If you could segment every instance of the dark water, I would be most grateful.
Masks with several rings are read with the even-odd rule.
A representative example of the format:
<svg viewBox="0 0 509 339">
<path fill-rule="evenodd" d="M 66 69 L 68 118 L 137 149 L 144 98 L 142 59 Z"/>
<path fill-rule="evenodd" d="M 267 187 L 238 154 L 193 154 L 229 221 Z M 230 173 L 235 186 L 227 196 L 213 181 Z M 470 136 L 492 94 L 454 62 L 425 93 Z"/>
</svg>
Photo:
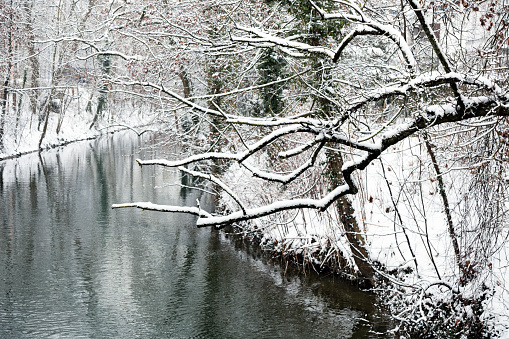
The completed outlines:
<svg viewBox="0 0 509 339">
<path fill-rule="evenodd" d="M 210 195 L 183 188 L 180 176 L 174 172 L 148 167 L 141 169 L 133 160 L 138 157 L 153 157 L 150 152 L 139 153 L 139 146 L 148 141 L 121 135 L 70 145 L 62 149 L 0 162 L 0 338 L 323 338 L 376 337 L 375 333 L 387 329 L 373 305 L 373 296 L 327 277 L 285 275 L 279 266 L 270 264 L 266 258 L 250 254 L 211 229 L 196 229 L 193 216 L 147 212 L 133 209 L 111 210 L 110 204 L 133 201 L 147 201 L 172 204 L 193 204 L 200 198 L 202 206 L 212 205 Z"/>
</svg>

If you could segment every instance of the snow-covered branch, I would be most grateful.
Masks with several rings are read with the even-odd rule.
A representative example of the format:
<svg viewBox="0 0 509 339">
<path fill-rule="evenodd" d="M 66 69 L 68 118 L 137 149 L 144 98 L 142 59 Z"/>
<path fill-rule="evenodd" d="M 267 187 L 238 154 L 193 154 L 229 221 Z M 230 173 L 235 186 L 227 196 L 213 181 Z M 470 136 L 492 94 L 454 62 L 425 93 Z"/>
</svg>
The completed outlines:
<svg viewBox="0 0 509 339">
<path fill-rule="evenodd" d="M 323 141 L 316 149 L 313 153 L 311 158 L 307 161 L 301 166 L 290 173 L 286 175 L 277 174 L 261 170 L 258 168 L 245 163 L 242 165 L 249 170 L 253 175 L 253 176 L 264 179 L 264 180 L 278 182 L 283 184 L 287 184 L 299 177 L 303 173 L 308 169 L 315 165 L 317 157 L 324 145 Z M 317 139 L 322 139 L 320 135 Z"/>
<path fill-rule="evenodd" d="M 238 25 L 237 29 L 253 34 L 258 37 L 239 37 L 233 36 L 230 38 L 234 41 L 252 43 L 269 43 L 280 46 L 284 47 L 312 53 L 316 53 L 324 55 L 331 58 L 334 58 L 334 52 L 328 48 L 317 46 L 313 46 L 308 44 L 274 36 L 261 30 L 257 28 L 251 27 L 246 27 Z"/>
<path fill-rule="evenodd" d="M 355 28 L 343 38 L 333 56 L 333 61 L 337 62 L 343 50 L 355 37 L 365 35 L 384 35 L 390 38 L 398 47 L 402 54 L 409 69 L 412 70 L 416 67 L 416 62 L 413 54 L 405 39 L 397 29 L 391 25 L 383 24 L 371 18 L 359 8 L 359 7 L 348 1 L 341 1 L 341 3 L 351 8 L 360 15 L 358 16 L 354 16 L 344 13 L 328 14 L 321 8 L 311 1 L 312 4 L 315 8 L 325 20 L 332 20 L 341 18 L 352 21 L 352 23 L 358 23 L 361 25 Z"/>
<path fill-rule="evenodd" d="M 288 175 L 283 176 L 266 172 L 246 163 L 244 166 L 256 176 L 269 181 L 277 181 L 285 183 L 295 179 L 307 169 L 314 165 L 324 142 L 337 143 L 356 148 L 365 152 L 362 156 L 357 157 L 355 161 L 346 162 L 342 168 L 342 173 L 345 183 L 318 199 L 299 199 L 285 200 L 254 208 L 242 208 L 238 211 L 222 216 L 215 216 L 200 214 L 197 226 L 222 226 L 232 223 L 261 217 L 287 210 L 302 208 L 310 208 L 322 211 L 326 209 L 341 196 L 357 193 L 357 187 L 352 176 L 354 171 L 363 170 L 374 160 L 378 158 L 386 149 L 400 142 L 420 130 L 446 123 L 455 122 L 486 116 L 509 116 L 509 102 L 507 98 L 481 96 L 464 99 L 466 106 L 465 110 L 459 110 L 456 104 L 431 105 L 424 108 L 421 113 L 409 122 L 399 124 L 394 128 L 384 133 L 373 143 L 349 141 L 332 130 L 330 125 L 324 125 L 317 139 L 321 144 L 315 151 L 310 159 L 301 166 Z M 177 167 L 192 163 L 215 159 L 226 159 L 242 163 L 253 154 L 267 146 L 272 142 L 282 136 L 290 134 L 306 132 L 317 135 L 319 126 L 311 125 L 289 126 L 280 128 L 251 146 L 245 151 L 237 154 L 217 153 L 206 153 L 189 157 L 185 159 L 176 161 L 160 160 L 138 160 L 139 165 L 159 165 L 171 167 Z M 440 83 L 444 81 L 466 79 L 478 85 L 490 86 L 489 81 L 480 79 L 475 80 L 455 75 L 421 79 L 420 84 Z M 116 207 L 134 207 L 197 214 L 197 209 L 186 210 L 175 207 L 163 207 L 146 203 L 114 205 Z M 303 151 L 305 146 L 287 154 Z"/>
<path fill-rule="evenodd" d="M 239 197 L 226 185 L 218 178 L 211 174 L 194 171 L 188 169 L 182 166 L 179 166 L 178 169 L 182 172 L 190 175 L 196 177 L 208 180 L 212 182 L 217 185 L 229 195 L 239 206 L 244 213 L 246 213 L 246 210 L 244 205 Z"/>
<path fill-rule="evenodd" d="M 274 141 L 286 135 L 309 131 L 304 126 L 297 125 L 280 128 L 271 133 L 252 145 L 250 145 L 248 149 L 239 153 L 233 153 L 213 152 L 194 155 L 182 160 L 170 161 L 165 159 L 149 160 L 144 160 L 136 159 L 140 166 L 147 165 L 158 165 L 168 167 L 178 167 L 197 162 L 216 159 L 229 160 L 234 160 L 241 163 L 252 155 L 265 147 Z"/>
<path fill-rule="evenodd" d="M 370 102 L 377 101 L 396 96 L 407 95 L 414 91 L 424 88 L 438 87 L 443 84 L 461 84 L 472 85 L 487 90 L 493 94 L 491 95 L 500 96 L 502 100 L 505 98 L 501 89 L 496 83 L 489 79 L 481 76 L 474 77 L 459 73 L 454 72 L 443 74 L 437 72 L 433 72 L 428 74 L 423 74 L 411 80 L 407 83 L 399 86 L 392 86 L 382 87 L 364 96 L 365 97 L 352 103 L 352 104 L 348 111 L 354 111 L 359 109 L 363 106 Z"/>
<path fill-rule="evenodd" d="M 212 217 L 211 214 L 197 207 L 176 206 L 162 205 L 154 204 L 150 202 L 136 202 L 134 203 L 116 204 L 112 205 L 113 209 L 123 208 L 134 207 L 144 210 L 148 210 L 162 212 L 179 213 L 183 213 L 195 215 L 201 218 L 208 218 Z"/>
</svg>

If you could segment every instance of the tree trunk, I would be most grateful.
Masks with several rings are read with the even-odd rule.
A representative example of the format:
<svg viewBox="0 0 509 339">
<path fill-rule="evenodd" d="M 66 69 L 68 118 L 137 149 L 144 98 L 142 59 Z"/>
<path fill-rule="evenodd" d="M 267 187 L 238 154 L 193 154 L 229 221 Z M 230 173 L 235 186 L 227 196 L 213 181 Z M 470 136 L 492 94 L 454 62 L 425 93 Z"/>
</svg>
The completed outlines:
<svg viewBox="0 0 509 339">
<path fill-rule="evenodd" d="M 36 117 L 38 114 L 39 103 L 39 99 L 40 95 L 37 89 L 39 86 L 40 71 L 39 58 L 36 50 L 34 41 L 35 39 L 33 24 L 33 19 L 32 15 L 33 11 L 33 1 L 26 5 L 28 6 L 24 6 L 27 14 L 27 20 L 28 40 L 28 51 L 30 56 L 31 72 L 31 76 L 30 87 L 34 90 L 29 96 L 31 105 L 32 113 L 32 117 Z"/>
<path fill-rule="evenodd" d="M 99 116 L 102 116 L 102 112 L 104 111 L 107 102 L 105 90 L 100 88 L 99 92 L 98 103 L 94 117 L 94 118 L 89 128 L 90 130 L 97 123 Z"/>
<path fill-rule="evenodd" d="M 183 93 L 185 98 L 188 98 L 192 96 L 192 84 L 190 79 L 188 75 L 183 66 L 182 65 L 180 71 L 178 75 L 181 80 L 183 88 Z M 188 134 L 192 129 L 194 124 L 199 122 L 195 119 L 196 115 L 191 115 L 187 114 L 184 118 L 182 124 L 182 130 L 184 139 L 186 142 L 190 139 Z"/>
<path fill-rule="evenodd" d="M 10 70 L 8 70 L 5 81 L 4 81 L 2 93 L 2 108 L 0 118 L 0 152 L 3 151 L 4 147 L 5 121 L 7 114 L 8 91 L 8 89 L 10 78 Z"/>
<path fill-rule="evenodd" d="M 41 116 L 41 123 L 43 119 L 44 120 L 44 124 L 41 136 L 39 141 L 38 148 L 40 152 L 41 150 L 41 146 L 46 134 L 49 121 L 50 110 L 50 106 L 53 99 L 54 93 L 54 88 L 52 88 L 48 97 L 46 104 L 44 105 L 43 112 L 44 112 Z"/>
<path fill-rule="evenodd" d="M 23 100 L 22 100 L 24 95 L 20 93 L 19 98 L 19 99 L 17 103 L 16 122 L 15 124 L 16 142 L 20 139 L 18 138 L 22 136 L 18 134 L 19 123 L 20 119 Z M 25 88 L 27 79 L 27 71 L 25 68 L 23 78 L 22 88 Z"/>
<path fill-rule="evenodd" d="M 183 88 L 184 97 L 187 98 L 191 97 L 192 88 L 191 86 L 191 82 L 184 68 L 182 67 L 181 66 L 181 71 L 179 74 L 179 78 L 180 78 L 182 82 Z"/>
<path fill-rule="evenodd" d="M 7 44 L 8 42 L 8 53 L 7 57 L 8 59 L 7 66 L 7 70 L 4 81 L 3 85 L 2 96 L 2 108 L 0 118 L 0 153 L 4 148 L 5 120 L 7 116 L 8 106 L 8 98 L 9 92 L 8 87 L 10 86 L 12 67 L 12 50 L 13 46 L 12 37 L 12 29 L 9 30 L 9 34 Z M 10 24 L 12 28 L 12 14 L 11 17 L 11 22 Z M 12 7 L 12 0 L 11 5 Z"/>
<path fill-rule="evenodd" d="M 103 111 L 107 108 L 109 87 L 108 82 L 108 77 L 110 73 L 111 69 L 111 55 L 101 55 L 97 58 L 100 65 L 101 73 L 101 78 L 99 86 L 99 91 L 98 103 L 95 115 L 93 120 L 89 128 L 92 129 L 97 122 L 99 117 L 103 116 Z M 108 49 L 110 45 L 107 40 L 105 45 L 104 50 Z"/>
<path fill-rule="evenodd" d="M 355 210 L 351 201 L 347 196 L 343 196 L 335 203 L 335 207 L 345 231 L 355 263 L 360 273 L 365 280 L 361 282 L 368 286 L 375 286 L 374 274 L 374 270 L 369 259 L 369 255 L 365 245 L 364 239 L 362 235 L 363 233 L 355 216 Z M 328 170 L 329 182 L 333 189 L 344 183 L 341 170 L 343 165 L 342 153 L 331 151 L 327 151 Z"/>
</svg>

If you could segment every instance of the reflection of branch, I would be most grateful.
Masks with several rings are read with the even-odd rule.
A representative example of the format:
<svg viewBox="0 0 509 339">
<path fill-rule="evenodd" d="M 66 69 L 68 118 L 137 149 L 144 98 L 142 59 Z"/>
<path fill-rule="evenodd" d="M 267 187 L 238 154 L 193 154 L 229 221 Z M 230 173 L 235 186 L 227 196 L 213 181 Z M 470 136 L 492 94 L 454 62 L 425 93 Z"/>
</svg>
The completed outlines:
<svg viewBox="0 0 509 339">
<path fill-rule="evenodd" d="M 211 174 L 200 173 L 200 172 L 190 170 L 182 166 L 177 167 L 181 171 L 190 175 L 211 181 L 220 187 L 236 202 L 245 214 L 246 212 L 245 208 L 242 202 L 238 196 L 225 184 L 219 179 Z"/>
</svg>

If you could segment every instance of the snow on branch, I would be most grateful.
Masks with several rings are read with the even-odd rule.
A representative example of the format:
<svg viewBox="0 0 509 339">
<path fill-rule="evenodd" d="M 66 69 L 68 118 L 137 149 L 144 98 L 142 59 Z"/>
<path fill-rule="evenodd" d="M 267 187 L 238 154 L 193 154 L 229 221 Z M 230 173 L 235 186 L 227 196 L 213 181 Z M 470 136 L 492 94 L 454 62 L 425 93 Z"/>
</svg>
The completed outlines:
<svg viewBox="0 0 509 339">
<path fill-rule="evenodd" d="M 503 93 L 500 87 L 495 83 L 489 79 L 481 76 L 475 77 L 468 76 L 460 73 L 451 72 L 446 74 L 441 74 L 437 72 L 431 72 L 433 73 L 424 74 L 419 76 L 405 84 L 400 86 L 390 86 L 380 88 L 370 93 L 363 98 L 352 103 L 349 111 L 353 112 L 370 102 L 376 101 L 395 96 L 403 95 L 407 95 L 412 91 L 422 88 L 427 88 L 436 87 L 444 84 L 459 83 L 476 86 L 489 91 L 494 95 L 499 96 L 503 96 Z"/>
<path fill-rule="evenodd" d="M 257 142 L 249 146 L 248 149 L 243 152 L 238 153 L 212 152 L 194 155 L 181 160 L 171 161 L 164 159 L 146 160 L 136 159 L 140 166 L 147 165 L 158 165 L 168 167 L 175 167 L 184 166 L 188 164 L 209 160 L 217 159 L 230 160 L 234 160 L 240 163 L 255 153 L 264 148 L 274 141 L 283 136 L 300 132 L 305 132 L 309 130 L 304 127 L 305 126 L 297 125 L 280 128 L 266 136 Z"/>
<path fill-rule="evenodd" d="M 271 126 L 274 127 L 286 125 L 305 124 L 305 125 L 312 124 L 316 125 L 321 124 L 321 121 L 315 119 L 296 117 L 297 118 L 291 117 L 282 118 L 276 117 L 264 118 L 246 117 L 239 116 L 226 119 L 225 123 L 240 124 L 254 126 L 267 127 Z"/>
<path fill-rule="evenodd" d="M 279 183 L 287 184 L 299 177 L 303 173 L 308 169 L 314 166 L 318 155 L 323 147 L 325 143 L 323 141 L 316 149 L 313 153 L 312 157 L 301 166 L 293 171 L 287 175 L 281 175 L 276 173 L 272 173 L 265 171 L 259 169 L 246 163 L 243 163 L 243 166 L 247 169 L 256 177 L 264 179 L 268 181 L 281 182 Z"/>
<path fill-rule="evenodd" d="M 217 185 L 227 193 L 239 206 L 245 215 L 246 211 L 246 210 L 244 205 L 239 197 L 225 184 L 218 178 L 212 175 L 190 170 L 182 166 L 179 166 L 178 169 L 182 172 L 186 173 L 192 176 L 197 177 L 208 180 L 216 184 Z"/>
<path fill-rule="evenodd" d="M 363 11 L 357 6 L 348 1 L 337 1 L 337 2 L 349 7 L 360 15 L 356 15 L 349 13 L 342 13 L 344 12 L 336 13 L 328 13 L 324 11 L 321 7 L 317 6 L 314 2 L 310 0 L 310 2 L 315 9 L 319 12 L 320 16 L 326 20 L 339 19 L 346 19 L 355 22 L 364 22 L 365 18 Z"/>
<path fill-rule="evenodd" d="M 249 37 L 237 37 L 233 36 L 230 38 L 234 41 L 252 43 L 269 43 L 274 44 L 280 46 L 308 52 L 321 54 L 329 57 L 332 59 L 334 56 L 334 52 L 327 48 L 317 46 L 313 46 L 308 44 L 294 41 L 274 36 L 259 29 L 251 27 L 246 27 L 237 25 L 237 29 L 253 34 L 257 36 L 257 38 Z"/>
<path fill-rule="evenodd" d="M 227 91 L 222 93 L 212 94 L 197 96 L 189 97 L 188 100 L 205 99 L 210 99 L 239 94 L 256 90 L 276 85 L 276 84 L 285 83 L 304 74 L 308 72 L 308 70 L 303 71 L 285 78 L 276 80 L 271 82 L 267 82 L 259 85 L 250 86 L 248 87 L 238 88 L 231 91 Z"/>
<path fill-rule="evenodd" d="M 146 59 L 145 57 L 138 55 L 129 55 L 113 50 L 108 50 L 106 51 L 100 51 L 90 54 L 87 55 L 83 57 L 77 56 L 75 57 L 79 60 L 88 60 L 92 58 L 95 58 L 99 56 L 117 56 L 125 60 L 132 61 L 132 60 L 137 61 L 141 61 Z"/>
<path fill-rule="evenodd" d="M 365 35 L 379 35 L 383 34 L 379 31 L 375 29 L 369 27 L 365 25 L 362 25 L 354 29 L 348 34 L 346 35 L 340 43 L 334 55 L 333 60 L 335 62 L 337 62 L 343 51 L 346 47 L 355 37 Z"/>
<path fill-rule="evenodd" d="M 330 124 L 313 125 L 313 124 L 282 127 L 250 146 L 248 150 L 237 154 L 219 153 L 206 153 L 189 157 L 185 159 L 176 161 L 158 160 L 136 160 L 142 165 L 158 165 L 183 168 L 179 166 L 195 162 L 214 159 L 229 159 L 237 162 L 248 168 L 254 175 L 269 181 L 287 182 L 299 177 L 305 170 L 315 165 L 315 161 L 326 142 L 344 144 L 361 150 L 365 152 L 353 161 L 345 162 L 342 168 L 342 172 L 345 183 L 318 199 L 308 199 L 304 198 L 284 200 L 253 208 L 246 208 L 240 203 L 240 199 L 233 197 L 241 205 L 240 210 L 224 215 L 212 215 L 205 212 L 196 207 L 187 207 L 163 206 L 150 203 L 132 203 L 113 205 L 113 208 L 128 207 L 135 207 L 148 210 L 171 212 L 189 213 L 199 216 L 197 226 L 214 226 L 221 227 L 236 222 L 262 217 L 283 211 L 302 208 L 316 209 L 322 211 L 326 209 L 341 196 L 357 193 L 357 188 L 352 175 L 354 171 L 363 170 L 374 160 L 378 158 L 387 148 L 394 145 L 420 130 L 446 123 L 463 121 L 469 119 L 490 116 L 509 116 L 509 99 L 502 96 L 481 96 L 477 97 L 464 98 L 465 110 L 461 109 L 454 103 L 426 106 L 420 114 L 408 122 L 402 123 L 380 135 L 376 143 L 354 142 L 338 136 L 338 132 L 333 131 L 338 127 Z M 287 176 L 281 176 L 264 172 L 242 162 L 258 151 L 262 149 L 282 135 L 306 132 L 317 135 L 315 142 L 320 142 L 311 159 Z M 488 81 L 480 78 L 472 79 L 452 74 L 440 76 L 424 77 L 416 83 L 425 84 L 438 81 L 463 80 L 498 91 L 497 87 Z M 185 170 L 184 172 L 203 177 L 203 174 Z M 302 150 L 307 147 L 302 147 L 286 153 L 291 154 Z"/>
<path fill-rule="evenodd" d="M 316 144 L 317 140 L 312 141 L 314 142 L 306 143 L 293 149 L 287 151 L 283 151 L 278 153 L 278 156 L 283 159 L 292 157 L 300 154 L 314 146 Z"/>
<path fill-rule="evenodd" d="M 343 18 L 352 22 L 361 24 L 361 26 L 353 29 L 352 31 L 344 37 L 333 56 L 333 61 L 337 62 L 343 50 L 356 36 L 367 35 L 383 35 L 388 37 L 397 45 L 403 56 L 408 67 L 411 71 L 415 69 L 416 63 L 414 56 L 410 48 L 405 39 L 400 32 L 391 25 L 383 24 L 374 20 L 368 16 L 357 6 L 348 1 L 338 1 L 341 3 L 351 8 L 360 15 L 359 16 L 355 16 L 345 13 L 328 14 L 321 8 L 312 1 L 310 1 L 314 8 L 319 12 L 323 19 L 330 20 Z"/>
<path fill-rule="evenodd" d="M 417 17 L 431 45 L 444 69 L 447 73 L 451 73 L 452 69 L 449 61 L 445 53 L 441 49 L 435 36 L 432 32 L 431 28 L 424 18 L 423 10 L 418 3 L 414 0 L 408 0 L 410 5 Z M 463 102 L 463 98 L 455 82 L 451 82 L 450 85 L 456 96 L 458 103 L 462 110 L 466 109 L 465 108 L 465 103 Z"/>
<path fill-rule="evenodd" d="M 113 210 L 114 209 L 131 207 L 135 207 L 143 210 L 147 210 L 163 212 L 178 213 L 183 213 L 195 215 L 201 218 L 211 218 L 212 216 L 211 214 L 203 210 L 198 207 L 176 206 L 166 205 L 162 205 L 154 204 L 150 202 L 136 202 L 134 203 L 116 204 L 112 205 Z"/>
<path fill-rule="evenodd" d="M 168 89 L 164 86 L 149 82 L 142 82 L 133 81 L 129 82 L 121 82 L 120 84 L 127 86 L 141 86 L 154 89 L 169 96 L 192 109 L 205 114 L 221 117 L 226 119 L 224 122 L 234 124 L 241 124 L 253 126 L 272 126 L 274 127 L 286 125 L 305 124 L 321 124 L 319 120 L 307 118 L 303 118 L 298 116 L 292 117 L 275 117 L 263 118 L 249 117 L 230 114 L 226 114 L 218 110 L 211 109 L 203 106 L 196 103 L 193 99 L 207 98 L 211 99 L 224 96 L 222 93 L 208 96 L 186 98 L 173 91 Z M 240 90 L 238 91 L 232 91 L 225 94 L 232 95 L 243 92 Z M 250 90 L 265 87 L 263 86 L 253 86 Z M 294 77 L 290 77 L 285 80 L 291 80 Z M 275 81 L 271 84 L 279 83 Z M 301 76 L 301 73 L 296 74 Z"/>
<path fill-rule="evenodd" d="M 409 3 L 417 17 L 427 37 L 438 57 L 443 67 L 446 72 L 451 72 L 451 65 L 447 59 L 445 53 L 441 49 L 435 36 L 432 32 L 432 29 L 426 21 L 423 13 L 424 11 L 419 4 L 419 3 L 414 0 L 408 0 Z"/>
<path fill-rule="evenodd" d="M 151 88 L 167 95 L 187 106 L 192 109 L 194 109 L 205 114 L 216 116 L 225 117 L 221 112 L 208 108 L 202 106 L 180 95 L 175 92 L 168 89 L 162 84 L 159 85 L 154 83 L 150 82 L 128 81 L 130 82 L 120 82 L 124 86 L 140 86 L 144 87 Z M 225 115 L 226 117 L 230 117 L 235 118 L 234 114 L 233 116 Z"/>
</svg>

